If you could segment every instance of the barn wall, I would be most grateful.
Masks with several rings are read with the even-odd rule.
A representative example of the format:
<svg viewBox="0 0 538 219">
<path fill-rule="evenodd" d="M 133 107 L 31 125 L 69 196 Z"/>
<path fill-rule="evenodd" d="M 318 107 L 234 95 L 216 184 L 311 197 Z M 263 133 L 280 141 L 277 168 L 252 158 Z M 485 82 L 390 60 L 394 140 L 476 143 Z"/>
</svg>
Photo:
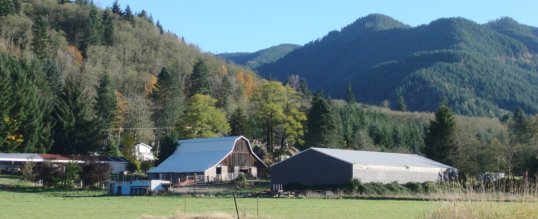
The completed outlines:
<svg viewBox="0 0 538 219">
<path fill-rule="evenodd" d="M 355 165 L 353 169 L 353 178 L 359 179 L 362 183 L 373 182 L 390 183 L 395 181 L 401 184 L 409 182 L 425 182 L 430 181 L 435 182 L 439 180 L 439 172 L 445 171 L 444 169 L 438 168 L 428 168 L 406 167 L 393 167 L 373 166 L 369 166 Z"/>
<path fill-rule="evenodd" d="M 286 184 L 295 183 L 303 185 L 326 185 L 348 183 L 352 178 L 352 164 L 334 158 L 313 150 L 308 150 L 301 153 L 271 167 L 271 184 L 282 184 L 286 190 Z"/>
</svg>

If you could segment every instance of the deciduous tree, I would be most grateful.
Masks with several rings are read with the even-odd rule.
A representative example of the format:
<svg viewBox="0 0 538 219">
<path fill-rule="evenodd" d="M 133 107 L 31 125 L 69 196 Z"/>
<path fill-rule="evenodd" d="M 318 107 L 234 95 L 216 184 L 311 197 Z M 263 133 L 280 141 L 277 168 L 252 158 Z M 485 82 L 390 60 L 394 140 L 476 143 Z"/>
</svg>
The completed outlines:
<svg viewBox="0 0 538 219">
<path fill-rule="evenodd" d="M 230 132 L 230 125 L 229 125 L 224 112 L 215 107 L 217 100 L 207 95 L 200 94 L 196 94 L 190 98 L 188 102 L 187 108 L 177 125 L 180 137 L 184 139 L 188 138 L 205 137 L 212 137 L 225 135 Z"/>
</svg>

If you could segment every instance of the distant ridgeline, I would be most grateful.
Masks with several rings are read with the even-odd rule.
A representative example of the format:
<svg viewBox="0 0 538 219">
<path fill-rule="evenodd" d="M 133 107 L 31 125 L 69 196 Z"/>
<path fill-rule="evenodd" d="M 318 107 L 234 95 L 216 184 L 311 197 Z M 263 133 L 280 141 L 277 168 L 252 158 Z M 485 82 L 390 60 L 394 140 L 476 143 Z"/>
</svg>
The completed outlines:
<svg viewBox="0 0 538 219">
<path fill-rule="evenodd" d="M 351 84 L 359 102 L 377 105 L 384 104 L 395 108 L 399 99 L 403 99 L 411 111 L 434 111 L 443 98 L 459 114 L 483 116 L 499 116 L 518 107 L 529 113 L 538 113 L 538 56 L 538 28 L 522 25 L 510 18 L 502 18 L 482 25 L 463 18 L 445 18 L 436 20 L 427 25 L 411 27 L 384 15 L 374 14 L 361 18 L 339 31 L 332 31 L 322 38 L 311 42 L 291 52 L 275 62 L 262 65 L 256 69 L 261 75 L 286 81 L 290 75 L 298 74 L 302 78 L 307 80 L 310 87 L 315 90 L 323 89 L 326 94 L 335 98 L 343 98 L 346 92 L 345 87 Z"/>
<path fill-rule="evenodd" d="M 251 53 L 245 52 L 230 53 L 226 53 L 218 54 L 217 56 L 228 60 L 238 64 L 246 66 L 252 69 L 254 69 L 264 64 L 271 63 L 276 61 L 283 57 L 287 54 L 295 49 L 300 47 L 299 45 L 289 44 L 282 44 L 265 49 Z"/>
</svg>

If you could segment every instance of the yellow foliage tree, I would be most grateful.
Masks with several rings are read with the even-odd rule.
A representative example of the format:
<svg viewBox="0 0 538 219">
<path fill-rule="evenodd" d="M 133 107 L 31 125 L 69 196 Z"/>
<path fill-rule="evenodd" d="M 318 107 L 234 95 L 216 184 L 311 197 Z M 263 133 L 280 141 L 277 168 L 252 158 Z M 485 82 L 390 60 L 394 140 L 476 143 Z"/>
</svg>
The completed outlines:
<svg viewBox="0 0 538 219">
<path fill-rule="evenodd" d="M 246 73 L 242 71 L 238 72 L 236 75 L 237 82 L 238 80 L 242 86 L 244 90 L 244 95 L 247 97 L 251 97 L 253 93 L 254 87 L 255 89 L 255 84 L 253 75 L 250 73 Z"/>
<path fill-rule="evenodd" d="M 84 60 L 83 59 L 82 53 L 78 50 L 76 46 L 73 45 L 69 45 L 67 49 L 68 52 L 73 58 L 75 60 L 80 64 L 82 64 Z"/>
</svg>

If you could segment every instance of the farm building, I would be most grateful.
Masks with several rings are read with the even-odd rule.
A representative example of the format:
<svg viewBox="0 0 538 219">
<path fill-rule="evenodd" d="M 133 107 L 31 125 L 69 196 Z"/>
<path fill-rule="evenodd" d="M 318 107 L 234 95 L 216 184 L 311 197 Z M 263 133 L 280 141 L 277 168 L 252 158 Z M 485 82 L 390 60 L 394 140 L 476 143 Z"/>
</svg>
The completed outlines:
<svg viewBox="0 0 538 219">
<path fill-rule="evenodd" d="M 144 195 L 153 194 L 166 191 L 170 185 L 170 181 L 160 180 L 132 180 L 128 181 L 115 181 L 109 182 L 108 187 L 108 195 Z"/>
<path fill-rule="evenodd" d="M 260 170 L 266 169 L 267 167 L 258 156 L 255 155 L 248 139 L 242 136 L 235 136 L 231 137 L 211 138 L 203 138 L 184 140 L 178 141 L 176 149 L 173 154 L 156 167 L 148 171 L 150 179 L 159 179 L 172 181 L 174 183 L 204 182 L 219 181 L 225 181 L 234 179 L 240 174 L 244 174 L 248 177 L 257 177 Z"/>
<path fill-rule="evenodd" d="M 275 164 L 271 168 L 271 184 L 285 187 L 290 184 L 311 185 L 333 185 L 347 183 L 354 179 L 359 179 L 362 183 L 371 182 L 376 182 L 387 183 L 397 181 L 398 183 L 436 181 L 442 180 L 446 173 L 456 171 L 453 167 L 437 162 L 415 154 L 388 153 L 380 152 L 360 151 L 322 148 L 316 148 L 312 147 L 294 156 Z"/>
<path fill-rule="evenodd" d="M 18 171 L 24 163 L 28 162 L 41 163 L 45 162 L 56 163 L 84 163 L 91 160 L 97 163 L 104 163 L 108 164 L 111 168 L 111 174 L 118 174 L 126 170 L 128 162 L 125 158 L 121 157 L 97 156 L 89 156 L 69 155 L 47 154 L 23 153 L 0 153 L 0 170 Z"/>
</svg>

